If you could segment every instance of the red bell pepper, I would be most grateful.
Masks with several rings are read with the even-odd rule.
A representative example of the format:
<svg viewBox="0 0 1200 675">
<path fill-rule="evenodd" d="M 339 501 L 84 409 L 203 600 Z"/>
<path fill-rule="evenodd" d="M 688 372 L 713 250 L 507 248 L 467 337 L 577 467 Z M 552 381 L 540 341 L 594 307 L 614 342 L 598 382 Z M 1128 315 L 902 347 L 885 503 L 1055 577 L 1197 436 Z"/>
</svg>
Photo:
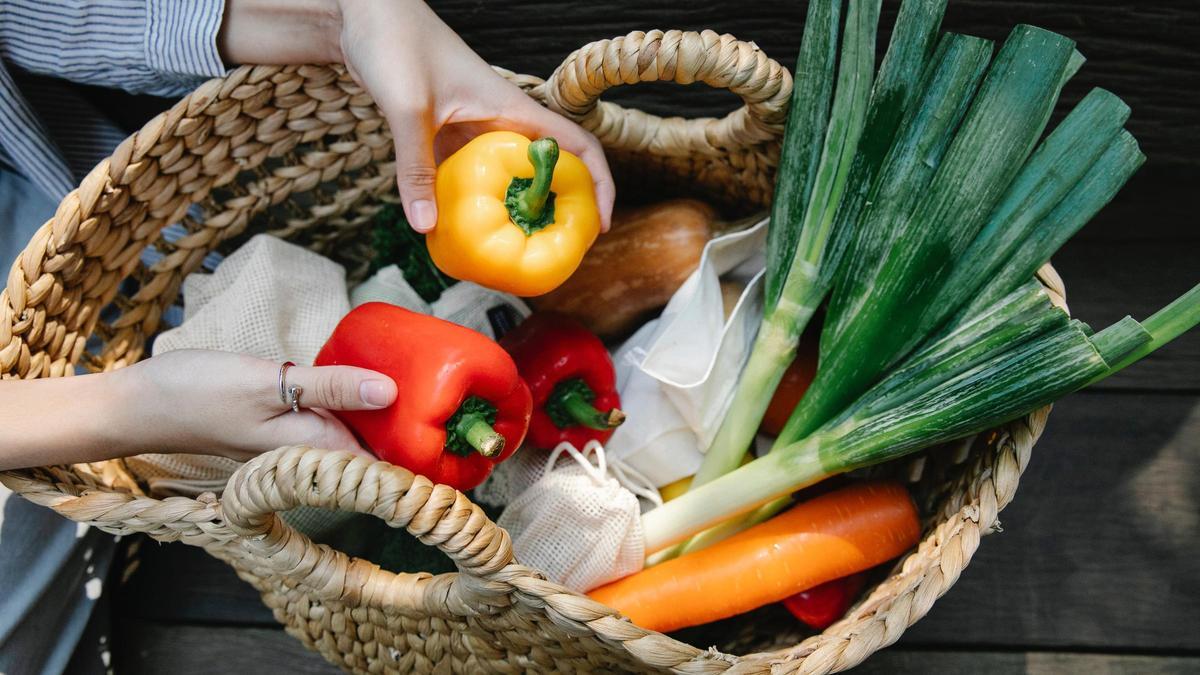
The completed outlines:
<svg viewBox="0 0 1200 675">
<path fill-rule="evenodd" d="M 796 594 L 784 600 L 782 604 L 798 619 L 815 630 L 823 630 L 834 623 L 844 615 L 858 595 L 866 581 L 866 572 L 861 572 L 849 576 L 833 580 Z"/>
<path fill-rule="evenodd" d="M 590 440 L 606 442 L 616 428 L 626 417 L 620 409 L 612 360 L 602 342 L 578 322 L 562 315 L 551 313 L 536 313 L 502 338 L 499 343 L 513 356 L 520 373 L 530 388 L 534 406 L 528 438 L 531 445 L 549 450 L 565 440 L 580 448 Z"/>
<path fill-rule="evenodd" d="M 357 307 L 342 319 L 316 358 L 316 365 L 348 365 L 372 369 L 392 377 L 401 390 L 395 403 L 381 410 L 333 412 L 380 458 L 462 491 L 475 487 L 488 476 L 496 464 L 512 455 L 524 440 L 531 413 L 531 395 L 511 358 L 499 345 L 480 333 L 443 320 L 384 303 L 372 302 Z"/>
</svg>

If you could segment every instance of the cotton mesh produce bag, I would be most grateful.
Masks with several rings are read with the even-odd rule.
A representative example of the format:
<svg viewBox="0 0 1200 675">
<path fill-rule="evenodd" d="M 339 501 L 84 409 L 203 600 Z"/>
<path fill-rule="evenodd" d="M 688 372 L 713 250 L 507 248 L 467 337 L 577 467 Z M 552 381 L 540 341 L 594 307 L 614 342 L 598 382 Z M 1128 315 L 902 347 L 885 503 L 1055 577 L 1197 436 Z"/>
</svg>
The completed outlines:
<svg viewBox="0 0 1200 675">
<path fill-rule="evenodd" d="M 337 323 L 350 310 L 343 267 L 323 256 L 269 235 L 257 235 L 220 263 L 212 274 L 191 273 L 183 282 L 184 323 L 159 335 L 152 346 L 154 355 L 182 349 L 206 349 L 246 354 L 282 363 L 288 361 L 309 366 Z M 147 484 L 154 493 L 193 496 L 206 492 L 220 493 L 231 475 L 242 463 L 226 457 L 196 454 L 145 454 L 126 459 L 132 473 Z M 288 512 L 289 523 L 317 537 L 342 520 L 335 512 L 304 508 Z"/>
<path fill-rule="evenodd" d="M 496 523 L 510 533 L 514 552 L 522 563 L 536 567 L 550 580 L 577 591 L 586 591 L 640 570 L 644 563 L 644 550 L 638 493 L 661 504 L 656 491 L 640 476 L 617 463 L 609 465 L 602 445 L 593 439 L 581 450 L 564 441 L 549 453 L 529 448 L 521 449 L 519 461 L 507 473 L 507 486 L 514 494 Z M 516 456 L 504 464 L 514 463 Z"/>
</svg>

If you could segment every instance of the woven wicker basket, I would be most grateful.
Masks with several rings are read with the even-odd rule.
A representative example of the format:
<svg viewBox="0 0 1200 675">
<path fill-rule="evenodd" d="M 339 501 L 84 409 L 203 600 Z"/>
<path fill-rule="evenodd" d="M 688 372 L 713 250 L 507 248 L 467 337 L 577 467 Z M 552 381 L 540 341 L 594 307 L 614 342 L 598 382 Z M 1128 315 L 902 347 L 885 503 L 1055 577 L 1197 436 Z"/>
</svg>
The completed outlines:
<svg viewBox="0 0 1200 675">
<path fill-rule="evenodd" d="M 1013 494 L 1048 414 L 1046 408 L 955 450 L 943 449 L 890 469 L 908 475 L 926 518 L 924 540 L 839 623 L 788 648 L 776 635 L 773 651 L 740 656 L 701 649 L 635 626 L 612 610 L 544 579 L 513 561 L 509 537 L 462 494 L 382 462 L 303 447 L 280 448 L 243 465 L 220 496 L 158 498 L 133 480 L 121 461 L 3 473 L 0 482 L 35 502 L 112 533 L 143 532 L 158 540 L 196 544 L 234 567 L 256 589 L 290 633 L 348 671 L 612 671 L 712 673 L 833 672 L 851 667 L 895 640 L 953 584 Z M 14 264 L 0 299 L 0 375 L 24 378 L 69 376 L 77 363 L 102 372 L 137 362 L 186 275 L 200 268 L 207 252 L 230 249 L 252 233 L 267 231 L 330 254 L 360 273 L 364 250 L 360 229 L 383 201 L 395 200 L 391 137 L 371 98 L 338 67 L 241 67 L 224 78 L 208 82 L 127 140 L 68 196 Z M 591 44 L 574 53 L 546 82 L 501 71 L 539 101 L 579 121 L 606 144 L 618 177 L 642 176 L 697 187 L 745 209 L 768 202 L 791 85 L 790 74 L 753 45 L 711 32 L 651 31 Z M 372 514 L 448 554 L 461 570 L 453 574 L 394 574 L 311 541 L 274 515 L 301 504 Z M 659 80 L 727 87 L 747 104 L 723 119 L 664 119 L 596 100 L 609 86 Z M 182 220 L 191 233 L 172 244 L 159 237 L 164 225 Z M 149 245 L 166 256 L 148 269 L 138 256 Z M 1061 282 L 1048 266 L 1041 278 L 1061 298 Z"/>
</svg>

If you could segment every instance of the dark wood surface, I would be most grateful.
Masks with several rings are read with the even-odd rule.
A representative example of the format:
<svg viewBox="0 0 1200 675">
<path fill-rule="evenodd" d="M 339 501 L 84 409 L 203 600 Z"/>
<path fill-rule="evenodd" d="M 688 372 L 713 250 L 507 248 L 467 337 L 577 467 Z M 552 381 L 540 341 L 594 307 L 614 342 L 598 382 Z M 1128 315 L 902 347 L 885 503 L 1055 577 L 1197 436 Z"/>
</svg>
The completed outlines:
<svg viewBox="0 0 1200 675">
<path fill-rule="evenodd" d="M 1200 332 L 1194 332 L 1134 367 L 1057 405 L 1013 504 L 1002 514 L 1004 532 L 987 537 L 955 587 L 894 647 L 869 659 L 862 673 L 1183 673 L 1200 672 Z M 1014 24 L 1025 21 L 1075 37 L 1089 62 L 1065 94 L 1070 101 L 1100 83 L 1127 100 L 1135 112 L 1129 124 L 1150 160 L 1120 196 L 1056 257 L 1074 315 L 1099 327 L 1128 314 L 1142 319 L 1200 279 L 1200 189 L 1200 129 L 1196 116 L 1200 78 L 1200 7 L 1192 0 L 1157 2 L 951 0 L 946 28 L 1001 39 Z M 280 630 L 250 588 L 227 568 L 195 548 L 144 542 L 138 570 L 119 592 L 120 631 L 116 637 L 117 673 L 329 673 L 335 671 Z M 492 63 L 545 77 L 567 52 L 588 41 L 648 28 L 716 29 L 752 41 L 789 66 L 797 48 L 804 3 L 648 2 L 599 3 L 532 1 L 433 0 L 437 11 Z M 728 93 L 656 84 L 614 92 L 611 98 L 668 114 L 720 114 L 737 104 Z M 753 625 L 756 642 L 782 644 L 800 637 L 786 613 L 767 609 Z M 889 25 L 896 2 L 885 2 L 884 26 Z"/>
<path fill-rule="evenodd" d="M 1200 99 L 1200 15 L 1193 0 L 950 0 L 943 27 L 948 30 L 1002 41 L 1016 24 L 1026 23 L 1063 33 L 1072 38 L 1089 61 L 1064 92 L 1067 104 L 1075 101 L 1093 86 L 1103 86 L 1125 99 L 1135 112 L 1129 126 L 1157 165 L 1196 165 L 1195 151 L 1200 145 L 1200 127 L 1195 124 L 1194 110 Z M 587 42 L 614 37 L 635 30 L 668 29 L 695 30 L 710 29 L 756 43 L 771 57 L 791 68 L 795 62 L 806 3 L 777 1 L 729 2 L 722 0 L 603 2 L 540 0 L 489 2 L 482 0 L 431 0 L 430 5 L 475 49 L 491 63 L 521 72 L 546 78 L 568 53 Z M 638 106 L 665 115 L 679 115 L 682 108 L 692 114 L 722 114 L 737 103 L 732 95 L 698 85 L 681 94 L 671 85 L 644 85 L 615 91 L 611 100 L 635 101 Z M 878 54 L 882 54 L 899 2 L 884 1 Z"/>
</svg>

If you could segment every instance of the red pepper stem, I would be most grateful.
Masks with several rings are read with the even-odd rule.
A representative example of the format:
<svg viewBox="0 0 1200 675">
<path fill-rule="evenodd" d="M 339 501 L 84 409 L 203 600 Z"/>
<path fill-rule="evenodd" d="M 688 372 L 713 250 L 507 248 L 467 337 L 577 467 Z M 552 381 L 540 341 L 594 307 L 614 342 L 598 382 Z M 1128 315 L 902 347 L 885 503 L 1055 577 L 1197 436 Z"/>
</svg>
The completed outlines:
<svg viewBox="0 0 1200 675">
<path fill-rule="evenodd" d="M 504 450 L 505 442 L 504 437 L 493 429 L 482 413 L 468 413 L 463 415 L 456 425 L 455 431 L 473 448 L 485 457 L 493 457 L 498 455 Z"/>
<path fill-rule="evenodd" d="M 516 201 L 515 208 L 520 216 L 530 221 L 536 221 L 541 217 L 548 199 L 555 166 L 559 157 L 559 146 L 554 138 L 546 137 L 531 142 L 528 148 L 528 157 L 534 168 L 532 183 L 518 194 Z"/>
<path fill-rule="evenodd" d="M 603 412 L 594 407 L 588 400 L 588 396 L 576 388 L 562 388 L 555 392 L 552 396 L 557 399 L 556 403 L 577 424 L 596 430 L 607 430 L 620 425 L 625 419 L 625 414 L 620 410 L 616 408 Z"/>
</svg>

